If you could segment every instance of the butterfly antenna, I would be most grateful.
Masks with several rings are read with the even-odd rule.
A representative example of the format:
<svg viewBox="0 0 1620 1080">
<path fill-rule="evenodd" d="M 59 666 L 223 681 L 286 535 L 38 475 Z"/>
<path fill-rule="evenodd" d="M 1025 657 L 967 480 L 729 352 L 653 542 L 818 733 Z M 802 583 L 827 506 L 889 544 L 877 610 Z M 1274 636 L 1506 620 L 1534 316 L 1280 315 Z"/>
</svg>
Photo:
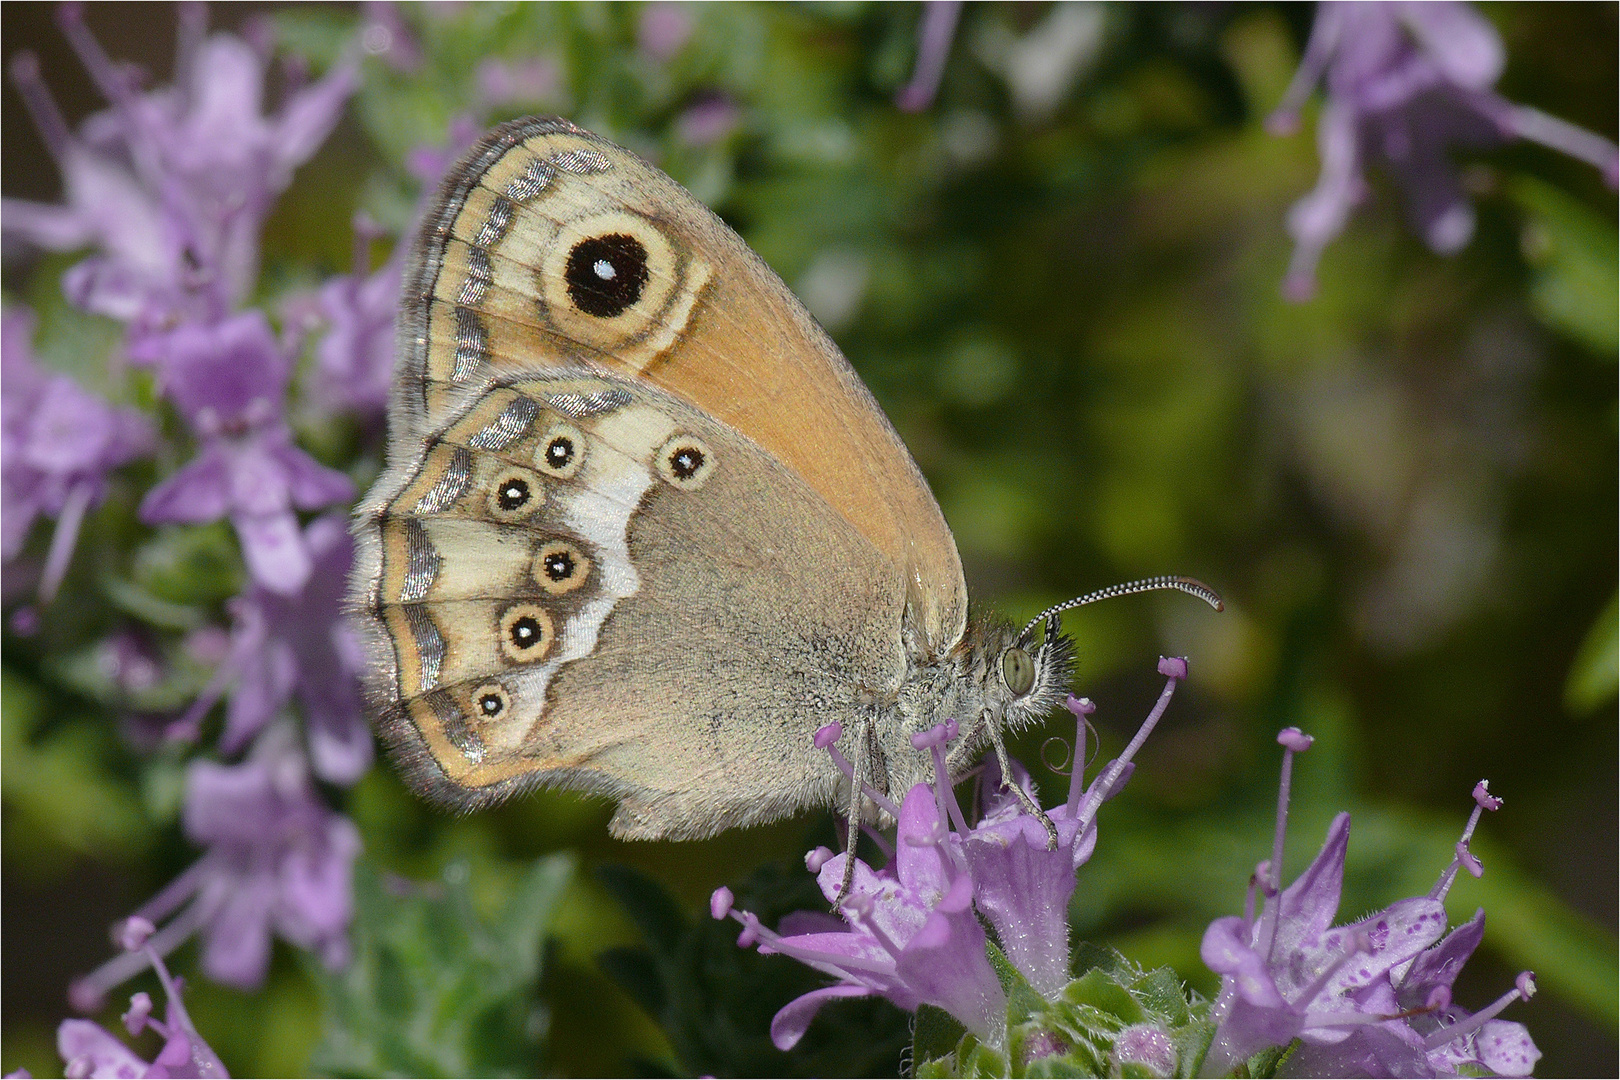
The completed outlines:
<svg viewBox="0 0 1620 1080">
<path fill-rule="evenodd" d="M 1051 620 L 1049 631 L 1055 624 L 1057 615 L 1064 611 L 1106 599 L 1150 591 L 1173 590 L 1181 591 L 1202 599 L 1218 612 L 1224 610 L 1224 605 L 1217 593 L 1196 579 L 1183 576 L 1159 576 L 1111 586 L 1058 604 L 1043 611 L 1029 622 L 1019 637 L 1024 638 L 1044 620 Z"/>
</svg>

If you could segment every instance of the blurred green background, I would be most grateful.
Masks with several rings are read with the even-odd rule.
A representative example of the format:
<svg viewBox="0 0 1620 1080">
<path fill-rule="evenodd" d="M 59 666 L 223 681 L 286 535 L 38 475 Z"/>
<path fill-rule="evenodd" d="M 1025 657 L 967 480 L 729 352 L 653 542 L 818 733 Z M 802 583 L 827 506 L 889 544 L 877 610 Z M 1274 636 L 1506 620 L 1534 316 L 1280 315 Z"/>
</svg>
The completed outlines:
<svg viewBox="0 0 1620 1080">
<path fill-rule="evenodd" d="M 1386 178 L 1324 258 L 1316 300 L 1285 303 L 1286 209 L 1316 182 L 1313 125 L 1286 139 L 1263 132 L 1310 30 L 1309 4 L 967 5 L 934 106 L 913 116 L 893 107 L 914 60 L 918 5 L 694 6 L 678 10 L 690 32 L 667 57 L 650 50 L 640 5 L 478 5 L 405 8 L 421 66 L 401 71 L 397 52 L 371 56 L 348 118 L 282 199 L 265 239 L 264 306 L 349 267 L 351 215 L 362 208 L 396 233 L 408 224 L 417 188 L 401 167 L 412 147 L 444 143 L 451 120 L 557 112 L 647 155 L 723 214 L 805 300 L 871 387 L 933 485 L 960 548 L 972 597 L 1018 619 L 1064 597 L 1142 575 L 1192 573 L 1226 597 L 1221 616 L 1178 594 L 1115 601 L 1067 616 L 1080 656 L 1076 690 L 1097 700 L 1106 751 L 1118 748 L 1156 696 L 1158 653 L 1188 654 L 1192 670 L 1125 795 L 1107 807 L 1071 913 L 1078 933 L 1213 990 L 1196 945 L 1210 918 L 1240 911 L 1247 875 L 1268 850 L 1281 725 L 1298 724 L 1319 739 L 1297 768 L 1288 875 L 1305 865 L 1335 810 L 1354 813 L 1344 919 L 1427 889 L 1448 860 L 1480 777 L 1507 801 L 1475 840 L 1487 872 L 1451 892 L 1454 921 L 1487 908 L 1487 939 L 1456 991 L 1459 1003 L 1481 1008 L 1532 967 L 1543 993 L 1509 1013 L 1532 1029 L 1546 1075 L 1612 1075 L 1616 1065 L 1616 201 L 1590 168 L 1520 145 L 1464 162 L 1480 225 L 1467 250 L 1441 259 L 1409 233 Z M 821 1021 L 871 1059 L 708 1056 L 720 1012 L 688 1031 L 613 982 L 648 944 L 667 976 L 685 938 L 650 933 L 642 880 L 598 866 L 638 867 L 675 899 L 664 928 L 697 920 L 716 885 L 786 881 L 799 854 L 831 828 L 820 816 L 682 845 L 620 844 L 606 837 L 608 805 L 547 793 L 468 819 L 431 811 L 380 765 L 343 799 L 363 831 L 361 956 L 399 939 L 429 995 L 487 991 L 511 1012 L 499 1027 L 462 1034 L 474 1051 L 416 1067 L 619 1074 L 637 1061 L 677 1071 L 895 1070 L 904 1029 L 879 1006 Z M 216 603 L 235 590 L 227 533 L 175 541 L 134 525 L 132 488 L 94 516 L 67 587 L 40 638 L 4 640 L 4 1068 L 50 1073 L 66 983 L 110 955 L 106 929 L 194 858 L 175 821 L 182 759 L 141 755 L 121 733 L 130 704 L 97 692 L 78 652 L 124 618 L 99 598 L 97 574 L 185 576 L 191 601 Z M 248 996 L 193 980 L 188 996 L 198 1025 L 238 1075 L 367 1070 L 380 1061 L 317 1046 L 347 991 L 280 944 L 269 986 Z M 1502 93 L 1613 138 L 1616 128 L 1616 5 L 1485 5 L 1508 47 Z M 97 386 L 117 329 L 65 309 L 56 284 L 68 261 L 7 252 L 5 289 L 40 310 L 42 357 Z M 269 18 L 281 44 L 323 69 L 376 13 L 342 6 L 216 8 L 216 28 Z M 42 4 L 4 5 L 4 53 L 33 48 L 71 120 L 101 106 Z M 111 52 L 168 77 L 175 15 L 164 5 L 91 6 L 87 19 Z M 58 180 L 9 84 L 3 117 L 5 194 L 54 199 Z M 379 459 L 363 431 L 305 425 L 305 445 L 365 481 Z M 482 93 L 474 73 L 491 56 L 526 67 L 519 100 Z M 732 106 L 736 125 L 711 142 L 692 137 L 691 108 Z M 776 986 L 781 958 L 693 982 Z M 406 898 L 376 884 L 386 872 L 430 882 Z M 761 1024 L 788 994 L 753 1003 Z M 1037 762 L 1044 732 L 1015 751 Z"/>
</svg>

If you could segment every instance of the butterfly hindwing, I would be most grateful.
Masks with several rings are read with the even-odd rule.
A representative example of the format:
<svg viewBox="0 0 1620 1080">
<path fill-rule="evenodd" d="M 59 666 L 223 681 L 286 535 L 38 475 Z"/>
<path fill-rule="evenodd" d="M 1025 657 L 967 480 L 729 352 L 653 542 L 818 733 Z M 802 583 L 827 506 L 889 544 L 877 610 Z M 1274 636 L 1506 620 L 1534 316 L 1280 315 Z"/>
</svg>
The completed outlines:
<svg viewBox="0 0 1620 1080">
<path fill-rule="evenodd" d="M 818 726 L 891 695 L 903 672 L 901 629 L 906 583 L 894 579 L 882 554 L 814 491 L 751 440 L 668 393 L 626 378 L 559 369 L 512 376 L 464 396 L 414 459 L 394 465 L 363 508 L 358 581 L 366 582 L 361 620 L 374 657 L 373 691 L 385 729 L 420 787 L 458 805 L 477 805 L 538 782 L 584 787 L 622 799 L 614 830 L 622 835 L 700 835 L 829 800 L 839 778 L 811 740 Z"/>
</svg>

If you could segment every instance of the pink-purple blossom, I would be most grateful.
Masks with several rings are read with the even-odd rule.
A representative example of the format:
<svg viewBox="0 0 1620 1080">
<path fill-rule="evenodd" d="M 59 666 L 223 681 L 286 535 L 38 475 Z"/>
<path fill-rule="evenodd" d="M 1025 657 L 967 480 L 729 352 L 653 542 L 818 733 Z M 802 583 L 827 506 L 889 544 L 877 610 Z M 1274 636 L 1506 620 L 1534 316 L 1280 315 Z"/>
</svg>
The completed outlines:
<svg viewBox="0 0 1620 1080">
<path fill-rule="evenodd" d="M 171 976 L 162 958 L 148 942 L 154 930 L 150 922 L 138 917 L 128 920 L 118 936 L 128 955 L 139 956 L 154 967 L 166 998 L 165 1020 L 154 1019 L 152 998 L 145 991 L 132 995 L 129 1010 L 120 1018 L 131 1037 L 150 1029 L 164 1039 L 162 1048 L 150 1064 L 135 1054 L 129 1047 L 98 1024 L 84 1019 L 67 1019 L 58 1026 L 57 1045 L 67 1077 L 180 1078 L 223 1078 L 229 1076 L 218 1056 L 198 1032 L 183 1004 L 181 980 Z"/>
<path fill-rule="evenodd" d="M 38 589 L 42 599 L 50 600 L 66 572 L 85 513 L 105 497 L 109 472 L 153 451 L 156 429 L 142 413 L 110 405 L 63 374 L 48 374 L 37 367 L 32 352 L 33 314 L 8 305 L 0 315 L 0 406 L 4 406 L 0 434 L 0 519 L 3 524 L 3 559 L 8 562 L 19 553 L 36 518 L 56 518 L 57 525 Z"/>
<path fill-rule="evenodd" d="M 295 512 L 349 502 L 355 493 L 348 476 L 322 466 L 295 445 L 282 412 L 292 369 L 292 356 L 275 338 L 263 313 L 252 309 L 212 325 L 188 323 L 162 336 L 153 355 L 161 386 L 201 442 L 198 455 L 147 493 L 139 512 L 146 523 L 204 523 L 228 517 L 236 529 L 250 576 L 266 588 L 289 596 L 301 590 L 314 570 L 313 556 L 304 541 Z"/>
<path fill-rule="evenodd" d="M 1507 60 L 1500 37 L 1490 22 L 1462 0 L 1424 2 L 1320 2 L 1302 63 L 1267 126 L 1280 135 L 1297 129 L 1300 108 L 1320 81 L 1328 91 L 1316 126 L 1321 169 L 1317 187 L 1294 205 L 1287 221 L 1296 246 L 1284 287 L 1290 299 L 1305 300 L 1314 292 L 1316 267 L 1324 247 L 1342 232 L 1352 210 L 1366 198 L 1365 164 L 1376 161 L 1396 180 L 1404 194 L 1411 225 L 1434 251 L 1447 255 L 1465 247 L 1474 232 L 1474 212 L 1449 153 L 1455 148 L 1487 149 L 1518 139 L 1533 140 L 1592 164 L 1615 186 L 1618 167 L 1615 143 L 1530 107 L 1510 102 L 1493 90 Z"/>
<path fill-rule="evenodd" d="M 787 1003 L 772 1020 L 771 1037 L 782 1050 L 795 1046 L 822 1005 L 841 998 L 880 995 L 907 1011 L 926 1003 L 946 1010 L 983 1041 L 1000 1045 L 1006 1039 L 1006 997 L 988 962 L 981 918 L 993 929 L 1003 953 L 1039 994 L 1055 999 L 1070 981 L 1067 911 L 1077 869 L 1089 859 L 1096 842 L 1095 815 L 1101 804 L 1121 790 L 1134 769 L 1131 760 L 1164 712 L 1187 663 L 1168 657 L 1159 663 L 1168 685 L 1123 755 L 1107 763 L 1088 787 L 1082 781 L 1090 701 L 1068 698 L 1078 725 L 1069 800 L 1045 813 L 1051 828 L 1027 812 L 1034 799 L 1023 767 L 1009 761 L 1011 783 L 1023 787 L 1023 799 L 1011 793 L 992 760 L 982 779 L 986 815 L 970 827 L 949 783 L 944 746 L 960 734 L 952 721 L 913 737 L 912 744 L 934 757 L 936 783 L 914 785 L 898 808 L 883 793 L 867 788 L 866 796 L 898 821 L 893 849 L 877 837 L 879 849 L 893 855 L 880 870 L 848 853 L 813 850 L 805 861 L 844 922 L 813 912 L 795 912 L 773 933 L 750 912 L 735 910 L 729 889 L 717 889 L 710 906 L 715 918 L 733 917 L 745 927 L 738 943 L 790 956 L 839 980 Z M 819 731 L 816 741 L 851 780 L 853 769 L 835 746 L 843 730 L 835 723 Z"/>
<path fill-rule="evenodd" d="M 359 678 L 365 662 L 363 651 L 342 611 L 342 599 L 352 559 L 352 540 L 344 519 L 330 514 L 308 524 L 302 539 L 314 562 L 311 577 L 297 593 L 286 595 L 256 584 L 229 603 L 233 624 L 217 662 L 216 674 L 184 715 L 168 727 L 169 738 L 194 739 L 204 717 L 222 697 L 229 695 L 219 749 L 228 756 L 238 754 L 295 700 L 301 705 L 311 764 L 316 777 L 340 785 L 353 784 L 373 761 L 372 740 L 361 709 Z"/>
<path fill-rule="evenodd" d="M 906 112 L 921 112 L 930 106 L 937 95 L 962 8 L 962 0 L 929 0 L 924 6 L 917 30 L 917 52 L 912 77 L 896 96 L 896 106 Z"/>
<path fill-rule="evenodd" d="M 1448 935 L 1444 898 L 1460 867 L 1477 873 L 1479 863 L 1466 849 L 1482 810 L 1501 805 L 1480 783 L 1475 792 L 1476 807 L 1450 865 L 1428 895 L 1403 899 L 1356 922 L 1334 927 L 1341 894 L 1351 817 L 1343 812 L 1334 818 L 1321 851 L 1295 882 L 1280 889 L 1280 870 L 1294 755 L 1309 748 L 1311 739 L 1296 729 L 1286 729 L 1277 737 L 1285 751 L 1272 856 L 1255 870 L 1243 916 L 1220 917 L 1208 927 L 1200 949 L 1203 960 L 1223 980 L 1210 1017 L 1218 1024 L 1205 1069 L 1224 1075 L 1263 1049 L 1301 1042 L 1288 1059 L 1296 1075 L 1452 1076 L 1482 1068 L 1495 1075 L 1526 1075 L 1539 1055 L 1523 1025 L 1493 1019 L 1498 1011 L 1534 990 L 1528 977 L 1485 1012 L 1475 1015 L 1452 1006 L 1449 992 L 1456 975 L 1483 935 L 1484 912 Z M 1262 893 L 1265 907 L 1256 913 L 1256 889 Z"/>
<path fill-rule="evenodd" d="M 797 998 L 778 1013 L 771 1025 L 772 1042 L 783 1050 L 796 1045 L 819 1008 L 830 999 L 881 994 L 902 1009 L 913 1010 L 925 1002 L 947 1010 L 984 1039 L 1000 1039 L 1005 1025 L 1005 997 L 985 954 L 985 936 L 972 911 L 973 880 L 946 846 L 934 789 L 920 783 L 908 792 L 901 806 L 893 864 L 879 872 L 857 858 L 849 894 L 839 898 L 848 853 L 819 860 L 818 884 L 829 901 L 837 903 L 847 925 L 838 931 L 817 927 L 806 932 L 777 934 L 763 927 L 751 913 L 716 909 L 721 915 L 734 914 L 745 928 L 738 944 L 758 944 L 762 951 L 783 953 L 836 977 L 840 982 Z"/>
<path fill-rule="evenodd" d="M 316 790 L 296 735 L 288 727 L 272 727 L 262 735 L 245 761 L 233 766 L 199 759 L 188 768 L 182 823 L 189 839 L 207 849 L 204 855 L 135 913 L 159 928 L 150 941 L 150 952 L 120 955 L 74 984 L 69 995 L 77 1008 L 96 1009 L 107 991 L 146 967 L 151 957 L 165 955 L 194 935 L 201 937 L 202 970 L 217 982 L 246 989 L 259 987 L 267 973 L 274 935 L 315 953 L 330 967 L 341 967 L 349 957 L 348 927 L 352 914 L 351 868 L 362 844 L 353 822 L 330 809 Z"/>
<path fill-rule="evenodd" d="M 266 57 L 249 42 L 229 34 L 206 35 L 206 9 L 182 6 L 175 82 L 144 93 L 90 32 L 78 4 L 61 6 L 58 20 L 91 78 L 112 107 L 89 118 L 77 133 L 69 130 L 40 76 L 36 59 L 25 55 L 12 73 L 63 176 L 66 202 L 58 206 L 6 199 L 5 229 L 52 250 L 97 249 L 67 273 L 63 289 L 77 305 L 128 323 L 133 342 L 186 321 L 216 321 L 244 303 L 258 280 L 259 236 L 275 197 L 289 185 L 294 169 L 312 155 L 336 123 L 359 78 L 355 64 L 344 63 L 310 85 L 294 89 L 273 113 L 264 112 Z"/>
<path fill-rule="evenodd" d="M 386 408 L 394 367 L 394 319 L 401 286 L 404 246 L 397 247 L 391 258 L 375 271 L 370 271 L 369 256 L 370 245 L 381 233 L 368 219 L 358 218 L 355 223 L 355 252 L 352 272 L 327 279 L 318 292 L 315 308 L 328 327 L 315 349 L 316 367 L 314 400 L 326 408 L 346 409 L 368 417 L 379 417 Z"/>
</svg>

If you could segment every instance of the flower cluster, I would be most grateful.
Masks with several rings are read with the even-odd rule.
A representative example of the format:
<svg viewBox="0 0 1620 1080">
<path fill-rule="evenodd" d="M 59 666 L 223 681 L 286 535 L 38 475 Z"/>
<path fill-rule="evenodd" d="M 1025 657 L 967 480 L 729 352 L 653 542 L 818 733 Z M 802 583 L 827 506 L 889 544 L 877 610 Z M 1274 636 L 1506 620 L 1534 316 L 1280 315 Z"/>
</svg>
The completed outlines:
<svg viewBox="0 0 1620 1080">
<path fill-rule="evenodd" d="M 221 1078 L 229 1076 L 218 1056 L 197 1031 L 182 1002 L 182 981 L 170 974 L 162 958 L 149 941 L 155 929 L 148 920 L 136 915 L 127 921 L 117 935 L 128 956 L 140 956 L 155 969 L 166 997 L 166 1018 L 161 1022 L 153 1018 L 153 1002 L 146 992 L 135 993 L 122 1020 L 131 1037 L 149 1028 L 165 1041 L 152 1063 L 145 1062 L 102 1026 L 88 1020 L 70 1019 L 61 1023 L 58 1033 L 58 1050 L 65 1064 L 65 1076 L 80 1077 Z"/>
<path fill-rule="evenodd" d="M 738 943 L 793 957 L 839 980 L 799 998 L 784 1007 L 772 1021 L 772 1040 L 783 1050 L 797 1044 L 821 1005 L 838 998 L 878 995 L 909 1011 L 925 1003 L 947 1011 L 984 1044 L 1006 1048 L 1009 1033 L 1008 998 L 988 957 L 981 917 L 994 929 L 1002 955 L 1040 996 L 1056 999 L 1071 982 L 1067 911 L 1078 868 L 1088 861 L 1096 845 L 1096 814 L 1102 803 L 1121 791 L 1134 769 L 1132 760 L 1163 714 L 1188 667 L 1182 658 L 1165 658 L 1158 667 L 1168 681 L 1155 706 L 1121 756 L 1103 767 L 1088 787 L 1082 781 L 1090 700 L 1070 697 L 1066 705 L 1076 716 L 1077 732 L 1068 799 L 1045 814 L 1057 837 L 1053 845 L 1047 825 L 1033 818 L 1009 788 L 1016 783 L 1032 801 L 1028 775 L 1018 766 L 1007 778 L 989 766 L 981 778 L 984 815 L 970 826 L 949 783 L 944 746 L 960 734 L 954 721 L 914 736 L 912 744 L 934 756 L 936 783 L 913 786 L 897 808 L 883 793 L 867 788 L 866 797 L 897 822 L 897 838 L 892 847 L 874 832 L 873 839 L 892 858 L 881 870 L 856 859 L 852 875 L 845 872 L 850 855 L 819 848 L 807 854 L 806 864 L 843 920 L 816 913 L 798 912 L 771 932 L 751 912 L 735 910 L 729 889 L 716 890 L 711 905 L 715 918 L 733 917 L 745 927 Z M 817 741 L 852 782 L 853 771 L 834 745 L 843 732 L 835 723 L 818 732 Z"/>
<path fill-rule="evenodd" d="M 191 642 L 217 641 L 214 673 L 186 712 L 163 725 L 170 742 L 196 743 L 211 709 L 227 700 L 217 751 L 229 763 L 198 757 L 188 767 L 180 824 L 203 856 L 141 908 L 133 921 L 151 934 L 73 985 L 69 997 L 80 1010 L 99 1009 L 110 989 L 151 965 L 170 994 L 170 1020 L 160 1025 L 138 995 L 130 1031 L 150 1025 L 169 1041 L 155 1064 L 141 1063 L 87 1020 L 63 1023 L 62 1053 L 79 1075 L 224 1075 L 188 1020 L 161 958 L 193 936 L 200 936 L 202 970 L 219 982 L 250 989 L 264 982 L 275 935 L 337 967 L 347 962 L 352 868 L 361 846 L 356 826 L 329 806 L 315 780 L 351 785 L 371 763 L 372 744 L 361 713 L 358 674 L 363 660 L 339 609 L 353 552 L 341 514 L 303 522 L 299 515 L 352 502 L 356 487 L 345 473 L 323 466 L 297 444 L 289 417 L 294 370 L 308 324 L 279 333 L 258 305 L 260 236 L 277 197 L 336 125 L 360 78 L 352 58 L 312 81 L 290 64 L 280 107 L 264 107 L 271 41 L 263 26 L 242 36 L 208 32 L 206 7 L 181 6 L 175 82 L 146 90 L 137 71 L 110 58 L 87 27 L 80 5 L 60 6 L 57 22 L 110 107 L 70 130 L 31 55 L 18 57 L 11 74 L 64 180 L 62 204 L 5 200 L 6 237 L 47 250 L 88 253 L 65 273 L 61 287 L 71 305 L 123 324 L 121 358 L 150 374 L 151 387 L 191 438 L 191 458 L 145 493 L 138 515 L 146 526 L 231 523 L 248 581 L 226 607 L 232 625 L 193 631 Z M 109 406 L 65 376 L 41 373 L 31 353 L 31 315 L 8 308 L 4 316 L 4 453 L 0 491 L 8 563 L 21 552 L 37 517 L 57 518 L 37 593 L 47 603 L 64 578 L 84 515 L 104 496 L 110 471 L 159 450 L 158 425 L 137 410 Z M 350 391 L 324 399 L 367 420 L 385 404 L 396 265 L 374 275 L 359 261 L 353 277 L 334 280 L 319 294 L 318 309 L 329 331 L 316 350 L 319 376 Z M 161 676 L 160 660 L 130 651 L 147 637 L 122 629 L 108 639 L 109 655 L 142 660 L 148 683 Z M 356 229 L 366 255 L 377 233 Z"/>
<path fill-rule="evenodd" d="M 1146 1075 L 1270 1074 L 1277 1064 L 1253 1060 L 1263 1051 L 1285 1049 L 1288 1075 L 1398 1076 L 1527 1075 L 1540 1055 L 1522 1024 L 1495 1019 L 1505 1007 L 1535 991 L 1530 972 L 1488 1009 L 1471 1014 L 1450 999 L 1457 974 L 1483 938 L 1484 912 L 1449 932 L 1443 902 L 1460 869 L 1482 872 L 1467 846 L 1482 812 L 1502 805 L 1481 782 L 1474 791 L 1476 806 L 1450 865 L 1428 895 L 1401 900 L 1352 924 L 1334 927 L 1348 844 L 1349 814 L 1336 817 L 1320 855 L 1286 890 L 1278 882 L 1293 760 L 1312 740 L 1292 727 L 1278 737 L 1285 751 L 1273 853 L 1254 873 L 1244 914 L 1216 919 L 1205 933 L 1201 957 L 1223 981 L 1214 1003 L 1176 999 L 1184 1011 L 1150 1008 L 1152 976 L 1119 961 L 1112 972 L 1072 972 L 1067 914 L 1078 871 L 1095 851 L 1097 809 L 1129 781 L 1133 757 L 1162 715 L 1187 664 L 1179 658 L 1159 663 L 1168 682 L 1154 709 L 1121 756 L 1105 765 L 1088 786 L 1081 780 L 1090 701 L 1070 697 L 1078 732 L 1068 799 L 1037 819 L 1008 786 L 1016 783 L 1033 802 L 1029 778 L 1015 762 L 1007 784 L 992 762 L 981 773 L 982 817 L 970 826 L 948 782 L 918 784 L 897 807 L 882 793 L 867 789 L 868 798 L 898 823 L 895 843 L 872 837 L 890 861 L 881 869 L 819 847 L 805 861 L 840 917 L 814 912 L 794 912 L 773 932 L 721 887 L 711 899 L 711 915 L 741 923 L 740 945 L 793 958 L 837 980 L 787 1003 L 771 1022 L 771 1038 L 781 1050 L 796 1045 L 821 1006 L 838 999 L 878 995 L 909 1011 L 929 1005 L 949 1013 L 990 1055 L 990 1069 L 1052 1057 L 1054 1067 L 1145 1070 Z M 937 778 L 947 777 L 944 746 L 959 733 L 951 722 L 914 737 L 913 744 L 934 754 Z M 963 1075 L 986 1062 L 957 1053 L 958 1061 L 933 1060 L 930 1075 Z M 834 745 L 842 732 L 832 724 L 816 737 L 847 777 L 853 773 Z M 1114 1017 L 1097 1020 L 1099 1002 L 1112 1002 Z M 1111 977 L 1113 996 L 1097 991 Z"/>
<path fill-rule="evenodd" d="M 1218 1025 L 1208 1061 L 1223 1075 L 1263 1049 L 1299 1043 L 1288 1058 L 1288 1070 L 1295 1075 L 1387 1076 L 1528 1075 L 1540 1055 L 1523 1024 L 1493 1019 L 1507 1005 L 1534 993 L 1533 975 L 1522 973 L 1513 989 L 1481 1013 L 1472 1014 L 1451 1002 L 1451 988 L 1461 968 L 1484 937 L 1484 910 L 1448 934 L 1444 900 L 1461 867 L 1478 877 L 1483 868 L 1467 847 L 1483 810 L 1501 807 L 1482 780 L 1474 790 L 1475 807 L 1450 864 L 1427 895 L 1404 899 L 1353 923 L 1335 927 L 1349 837 L 1349 814 L 1335 816 L 1320 854 L 1290 887 L 1280 889 L 1280 871 L 1294 756 L 1310 747 L 1312 738 L 1291 727 L 1277 736 L 1285 752 L 1273 851 L 1252 876 L 1244 916 L 1219 918 L 1207 929 L 1201 951 L 1205 963 L 1223 979 L 1212 1013 Z M 1256 888 L 1265 896 L 1264 909 L 1256 915 Z"/>
<path fill-rule="evenodd" d="M 155 442 L 155 427 L 147 417 L 132 409 L 113 407 L 63 374 L 49 375 L 39 369 L 32 354 L 33 316 L 28 310 L 8 307 L 0 315 L 0 367 L 3 371 L 3 422 L 0 426 L 0 520 L 3 524 L 3 558 L 8 563 L 19 554 L 37 517 L 55 517 L 57 524 L 37 590 L 41 602 L 52 600 L 67 570 L 85 514 L 105 496 L 109 472 L 151 452 Z"/>
<path fill-rule="evenodd" d="M 1596 166 L 1613 188 L 1620 162 L 1612 142 L 1538 110 L 1506 100 L 1493 90 L 1507 59 L 1500 37 L 1490 22 L 1462 0 L 1427 2 L 1332 2 L 1320 4 L 1304 56 L 1283 101 L 1266 122 L 1275 134 L 1296 131 L 1301 107 L 1318 83 L 1325 81 L 1328 94 L 1316 125 L 1321 172 L 1317 187 L 1293 206 L 1287 222 L 1296 246 L 1283 289 L 1291 299 L 1306 300 L 1315 292 L 1315 268 L 1325 246 L 1343 230 L 1352 209 L 1367 197 L 1363 163 L 1377 161 L 1402 187 L 1411 224 L 1432 250 L 1445 255 L 1461 250 L 1472 237 L 1476 218 L 1449 153 L 1452 148 L 1492 148 L 1521 138 L 1540 143 Z"/>
</svg>

